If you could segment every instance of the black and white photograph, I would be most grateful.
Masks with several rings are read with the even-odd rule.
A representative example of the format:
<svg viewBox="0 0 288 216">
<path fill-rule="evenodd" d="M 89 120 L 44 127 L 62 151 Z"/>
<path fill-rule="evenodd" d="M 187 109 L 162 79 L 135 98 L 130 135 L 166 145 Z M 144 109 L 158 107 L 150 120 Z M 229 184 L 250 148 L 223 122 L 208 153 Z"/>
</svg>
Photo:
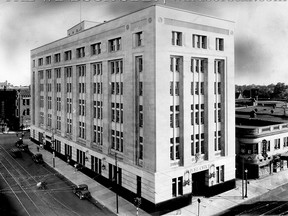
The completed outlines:
<svg viewBox="0 0 288 216">
<path fill-rule="evenodd" d="M 10 216 L 143 216 L 155 215 L 175 216 L 288 215 L 288 0 L 0 0 L 0 215 Z"/>
</svg>

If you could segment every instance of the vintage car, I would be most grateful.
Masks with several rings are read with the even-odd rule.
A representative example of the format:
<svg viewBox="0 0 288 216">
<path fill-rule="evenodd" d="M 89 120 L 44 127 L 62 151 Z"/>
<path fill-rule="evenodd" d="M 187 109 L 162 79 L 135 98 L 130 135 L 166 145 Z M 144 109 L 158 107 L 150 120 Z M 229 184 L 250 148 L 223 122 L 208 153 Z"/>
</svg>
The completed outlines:
<svg viewBox="0 0 288 216">
<path fill-rule="evenodd" d="M 23 140 L 20 138 L 15 144 L 15 146 L 23 151 L 28 151 L 28 145 L 23 143 Z"/>
<path fill-rule="evenodd" d="M 43 163 L 44 162 L 43 159 L 42 154 L 38 153 L 32 156 L 32 160 L 36 163 Z"/>
<path fill-rule="evenodd" d="M 81 200 L 85 198 L 86 198 L 86 199 L 91 197 L 91 195 L 88 189 L 88 185 L 84 184 L 79 184 L 81 185 L 74 186 L 73 189 L 73 193 L 77 195 Z"/>
<path fill-rule="evenodd" d="M 10 151 L 13 157 L 17 158 L 18 157 L 22 157 L 22 154 L 20 149 L 16 148 L 12 148 Z"/>
</svg>

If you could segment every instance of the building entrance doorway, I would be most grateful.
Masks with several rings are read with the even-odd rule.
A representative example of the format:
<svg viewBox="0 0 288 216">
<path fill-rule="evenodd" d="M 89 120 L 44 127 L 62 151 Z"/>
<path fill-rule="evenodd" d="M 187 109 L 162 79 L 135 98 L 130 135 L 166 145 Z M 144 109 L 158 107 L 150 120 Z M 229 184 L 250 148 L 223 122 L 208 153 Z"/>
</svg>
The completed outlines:
<svg viewBox="0 0 288 216">
<path fill-rule="evenodd" d="M 192 195 L 195 196 L 201 196 L 205 195 L 205 191 L 206 187 L 205 182 L 205 173 L 208 171 L 206 170 L 207 171 L 202 171 L 197 173 L 193 173 L 192 176 Z"/>
</svg>

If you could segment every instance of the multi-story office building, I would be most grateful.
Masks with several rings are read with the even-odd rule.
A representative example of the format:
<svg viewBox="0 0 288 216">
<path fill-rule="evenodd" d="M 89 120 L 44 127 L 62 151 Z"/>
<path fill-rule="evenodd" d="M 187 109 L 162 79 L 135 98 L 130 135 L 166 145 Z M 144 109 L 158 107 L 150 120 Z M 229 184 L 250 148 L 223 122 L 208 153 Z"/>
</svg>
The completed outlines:
<svg viewBox="0 0 288 216">
<path fill-rule="evenodd" d="M 253 106 L 245 108 L 240 108 L 236 110 L 236 135 L 237 173 L 239 177 L 243 177 L 246 169 L 249 178 L 260 178 L 281 170 L 287 169 L 288 151 L 288 136 L 287 105 L 283 106 L 283 103 L 267 102 L 259 102 L 260 106 Z"/>
<path fill-rule="evenodd" d="M 56 151 L 85 166 L 104 178 L 112 181 L 116 179 L 121 190 L 142 198 L 142 206 L 159 207 L 178 202 L 185 204 L 191 202 L 191 194 L 209 195 L 235 187 L 235 167 L 234 48 L 233 22 L 172 8 L 161 6 L 152 6 L 138 11 L 97 25 L 88 29 L 83 29 L 83 22 L 69 30 L 67 37 L 37 48 L 31 51 L 31 92 L 32 96 L 31 111 L 32 116 L 31 137 L 50 146 L 52 139 Z M 177 205 L 170 205 L 171 209 Z"/>
</svg>

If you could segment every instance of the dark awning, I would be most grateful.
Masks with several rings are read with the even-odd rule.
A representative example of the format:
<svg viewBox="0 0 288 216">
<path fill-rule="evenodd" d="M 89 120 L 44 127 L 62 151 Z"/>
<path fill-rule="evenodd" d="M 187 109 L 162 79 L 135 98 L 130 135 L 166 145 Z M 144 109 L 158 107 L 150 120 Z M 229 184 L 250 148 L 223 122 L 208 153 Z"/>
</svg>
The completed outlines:
<svg viewBox="0 0 288 216">
<path fill-rule="evenodd" d="M 272 161 L 270 160 L 265 160 L 259 163 L 258 164 L 259 167 L 262 167 L 267 165 Z"/>
<path fill-rule="evenodd" d="M 280 156 L 281 160 L 282 159 L 288 160 L 288 152 L 284 152 L 286 153 L 282 153 Z"/>
</svg>

